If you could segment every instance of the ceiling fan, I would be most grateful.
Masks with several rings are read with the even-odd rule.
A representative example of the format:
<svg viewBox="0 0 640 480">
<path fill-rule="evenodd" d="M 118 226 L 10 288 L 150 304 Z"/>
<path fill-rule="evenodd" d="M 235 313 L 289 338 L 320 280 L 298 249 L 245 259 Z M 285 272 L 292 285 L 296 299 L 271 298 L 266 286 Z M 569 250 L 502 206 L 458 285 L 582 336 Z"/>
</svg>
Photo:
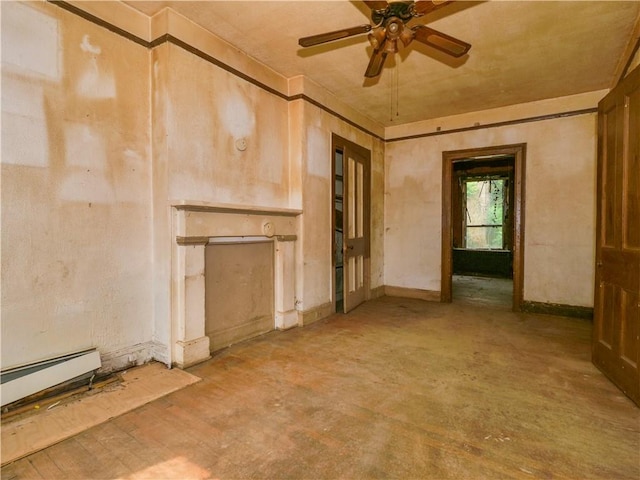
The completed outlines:
<svg viewBox="0 0 640 480">
<path fill-rule="evenodd" d="M 452 2 L 447 0 L 392 0 L 388 2 L 384 0 L 364 0 L 365 4 L 371 8 L 371 19 L 372 25 L 366 24 L 344 29 L 306 37 L 299 39 L 299 45 L 303 47 L 309 47 L 332 41 L 341 39 L 364 33 L 369 33 L 368 38 L 373 48 L 373 53 L 365 73 L 365 77 L 372 78 L 377 77 L 381 72 L 387 55 L 398 52 L 398 39 L 405 46 L 409 45 L 414 39 L 454 57 L 461 57 L 469 51 L 471 45 L 463 41 L 442 33 L 424 25 L 407 26 L 411 19 L 423 16 Z"/>
</svg>

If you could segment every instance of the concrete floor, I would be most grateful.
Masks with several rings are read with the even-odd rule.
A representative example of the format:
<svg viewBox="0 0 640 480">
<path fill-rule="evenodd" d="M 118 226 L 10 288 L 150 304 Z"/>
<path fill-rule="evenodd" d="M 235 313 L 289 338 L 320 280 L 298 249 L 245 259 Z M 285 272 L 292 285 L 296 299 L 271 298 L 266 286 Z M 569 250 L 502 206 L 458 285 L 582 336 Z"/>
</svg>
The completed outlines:
<svg viewBox="0 0 640 480">
<path fill-rule="evenodd" d="M 640 475 L 640 410 L 595 369 L 590 361 L 590 322 L 583 320 L 511 312 L 456 303 L 443 304 L 386 297 L 366 303 L 348 315 L 336 315 L 307 327 L 272 333 L 222 351 L 209 361 L 188 370 L 204 380 L 3 468 L 1 478 L 155 478 L 248 478 L 299 479 L 316 478 L 487 479 L 507 478 L 638 479 Z"/>
</svg>

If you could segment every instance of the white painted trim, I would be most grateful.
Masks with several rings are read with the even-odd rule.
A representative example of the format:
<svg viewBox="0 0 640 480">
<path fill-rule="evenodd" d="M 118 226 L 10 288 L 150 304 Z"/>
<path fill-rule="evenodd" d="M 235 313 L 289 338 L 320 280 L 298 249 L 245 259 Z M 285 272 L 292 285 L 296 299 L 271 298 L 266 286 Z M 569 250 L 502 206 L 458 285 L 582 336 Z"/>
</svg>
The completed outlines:
<svg viewBox="0 0 640 480">
<path fill-rule="evenodd" d="M 153 341 L 151 347 L 152 359 L 161 363 L 163 363 L 168 367 L 166 368 L 171 368 L 170 350 L 168 346 L 164 344 L 157 341 Z"/>
<path fill-rule="evenodd" d="M 281 330 L 286 330 L 298 326 L 299 319 L 298 317 L 298 313 L 295 309 L 287 312 L 276 312 L 275 317 L 275 323 L 276 329 Z"/>
<path fill-rule="evenodd" d="M 215 244 L 228 244 L 251 243 L 262 243 L 273 242 L 275 239 L 264 236 L 226 236 L 222 237 L 209 237 L 208 245 Z"/>
<path fill-rule="evenodd" d="M 101 354 L 102 366 L 99 373 L 108 373 L 146 364 L 154 358 L 154 349 L 156 348 L 153 342 L 145 342 L 121 349 Z"/>
</svg>

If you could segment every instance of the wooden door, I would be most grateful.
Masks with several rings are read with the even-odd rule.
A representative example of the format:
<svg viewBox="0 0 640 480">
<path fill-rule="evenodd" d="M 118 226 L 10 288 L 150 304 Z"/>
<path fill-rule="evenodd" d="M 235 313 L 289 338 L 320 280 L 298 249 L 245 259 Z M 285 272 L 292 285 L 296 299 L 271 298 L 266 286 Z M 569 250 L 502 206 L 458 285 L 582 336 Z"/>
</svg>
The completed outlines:
<svg viewBox="0 0 640 480">
<path fill-rule="evenodd" d="M 597 222 L 596 239 L 596 267 L 594 313 L 594 325 L 592 349 L 594 364 L 636 403 L 640 406 L 640 372 L 638 365 L 640 358 L 640 66 L 630 74 L 600 102 L 598 120 Z"/>
<path fill-rule="evenodd" d="M 363 148 L 336 136 L 334 140 L 334 149 L 341 149 L 343 154 L 343 186 L 344 190 L 343 207 L 343 275 L 344 280 L 343 293 L 343 308 L 346 313 L 363 303 L 368 296 L 369 282 L 369 266 L 370 244 L 369 232 L 370 204 L 370 152 Z"/>
</svg>

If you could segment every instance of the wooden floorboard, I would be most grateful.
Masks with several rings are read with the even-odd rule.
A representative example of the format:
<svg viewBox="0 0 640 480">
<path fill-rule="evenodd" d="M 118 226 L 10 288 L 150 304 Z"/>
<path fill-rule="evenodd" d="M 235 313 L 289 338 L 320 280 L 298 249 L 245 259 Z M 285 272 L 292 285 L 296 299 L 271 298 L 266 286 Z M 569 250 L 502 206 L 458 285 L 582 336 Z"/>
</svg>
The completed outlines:
<svg viewBox="0 0 640 480">
<path fill-rule="evenodd" d="M 260 478 L 289 479 L 377 478 L 492 479 L 497 478 L 640 479 L 640 410 L 608 381 L 590 362 L 590 321 L 513 312 L 458 303 L 444 304 L 385 297 L 365 304 L 348 315 L 337 315 L 302 328 L 272 333 L 219 352 L 212 359 L 188 370 L 202 380 L 2 468 L 2 479 L 175 478 L 221 479 Z"/>
<path fill-rule="evenodd" d="M 126 476 L 130 470 L 118 457 L 114 456 L 112 450 L 104 446 L 99 436 L 96 436 L 96 429 L 91 429 L 75 437 L 75 439 L 82 456 L 86 456 L 93 466 L 98 466 L 97 471 L 92 476 L 97 479 L 110 478 Z M 104 471 L 99 466 L 109 463 L 110 467 L 109 471 Z"/>
<path fill-rule="evenodd" d="M 36 453 L 31 456 L 23 462 L 15 462 L 19 464 L 23 464 L 26 462 L 30 463 L 39 476 L 34 478 L 50 479 L 63 478 L 66 476 L 67 472 L 62 471 L 52 459 L 49 455 L 48 451 L 44 450 Z M 4 476 L 4 466 L 2 472 Z"/>
<path fill-rule="evenodd" d="M 2 478 L 7 480 L 36 478 L 43 478 L 43 477 L 33 464 L 34 461 L 32 457 L 29 461 L 21 462 L 16 462 L 8 465 L 2 469 Z"/>
<path fill-rule="evenodd" d="M 106 450 L 110 451 L 114 459 L 118 459 L 129 471 L 135 471 L 146 468 L 149 463 L 154 463 L 160 461 L 169 451 L 164 449 L 159 453 L 156 448 L 150 448 L 147 442 L 141 442 L 130 432 L 126 432 L 120 428 L 115 422 L 111 422 L 92 434 L 94 441 L 99 442 Z M 85 441 L 92 441 L 89 439 L 82 439 Z"/>
</svg>

